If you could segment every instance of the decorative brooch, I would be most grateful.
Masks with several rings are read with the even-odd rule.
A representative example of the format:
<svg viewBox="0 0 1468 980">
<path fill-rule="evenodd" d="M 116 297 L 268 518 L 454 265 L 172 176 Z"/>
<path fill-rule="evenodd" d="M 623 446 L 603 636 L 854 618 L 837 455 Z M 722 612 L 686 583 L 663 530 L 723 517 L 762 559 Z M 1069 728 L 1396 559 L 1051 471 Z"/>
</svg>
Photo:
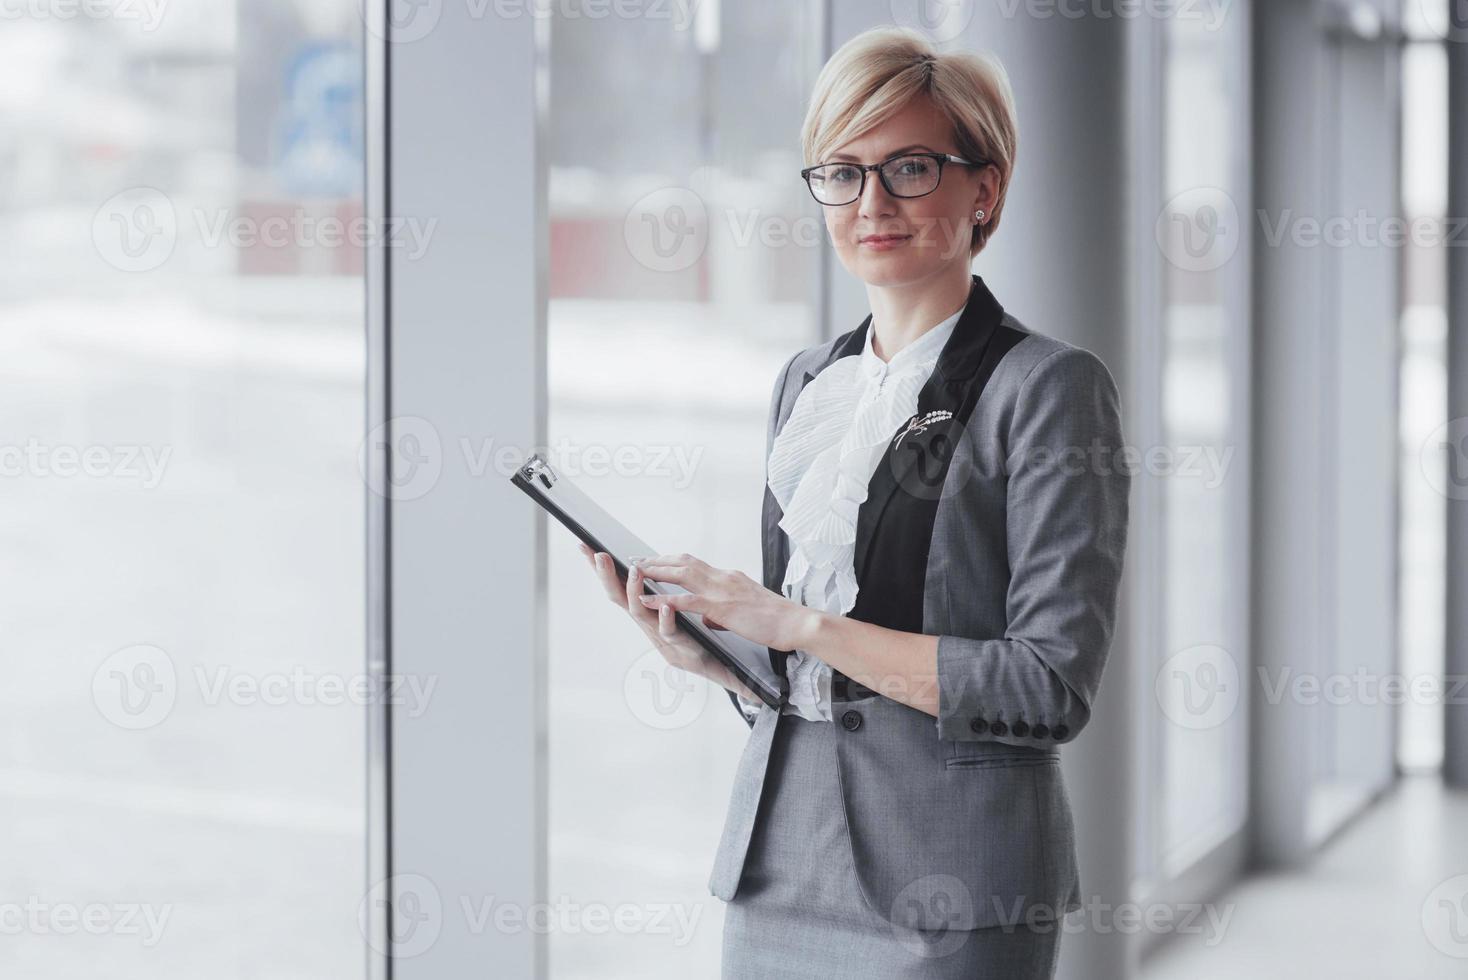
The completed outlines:
<svg viewBox="0 0 1468 980">
<path fill-rule="evenodd" d="M 931 424 L 951 418 L 953 413 L 947 410 L 935 410 L 924 415 L 920 418 L 915 414 L 909 422 L 907 426 L 896 438 L 893 444 L 894 449 L 898 448 L 904 436 L 910 433 L 917 434 L 926 430 Z"/>
</svg>

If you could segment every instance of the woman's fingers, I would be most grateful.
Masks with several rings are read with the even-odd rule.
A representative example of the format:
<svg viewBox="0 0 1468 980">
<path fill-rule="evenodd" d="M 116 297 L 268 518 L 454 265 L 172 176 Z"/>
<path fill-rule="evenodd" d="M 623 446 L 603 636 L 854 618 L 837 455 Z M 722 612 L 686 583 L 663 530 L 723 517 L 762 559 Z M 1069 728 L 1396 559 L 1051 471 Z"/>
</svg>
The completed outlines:
<svg viewBox="0 0 1468 980">
<path fill-rule="evenodd" d="M 634 565 L 630 567 L 626 582 L 625 594 L 622 599 L 629 614 L 646 630 L 655 630 L 661 635 L 671 635 L 671 616 L 664 620 L 658 612 L 642 602 L 644 581 L 641 570 Z"/>
<path fill-rule="evenodd" d="M 626 600 L 624 583 L 616 571 L 614 564 L 606 553 L 593 553 L 592 562 L 595 573 L 610 601 L 620 606 L 626 606 Z"/>
<path fill-rule="evenodd" d="M 698 593 L 709 592 L 718 570 L 692 555 L 681 554 L 677 555 L 661 555 L 638 559 L 637 563 L 648 579 L 676 584 L 691 592 Z"/>
<path fill-rule="evenodd" d="M 665 603 L 660 605 L 643 603 L 644 576 L 642 569 L 632 564 L 625 579 L 617 573 L 609 554 L 595 551 L 583 542 L 578 542 L 578 548 L 593 567 L 610 600 L 626 609 L 651 640 L 658 644 L 667 657 L 681 643 L 673 605 Z M 687 653 L 698 655 L 698 651 L 684 651 L 680 649 L 674 655 L 680 664 L 687 667 Z M 710 622 L 710 628 L 724 628 Z"/>
</svg>

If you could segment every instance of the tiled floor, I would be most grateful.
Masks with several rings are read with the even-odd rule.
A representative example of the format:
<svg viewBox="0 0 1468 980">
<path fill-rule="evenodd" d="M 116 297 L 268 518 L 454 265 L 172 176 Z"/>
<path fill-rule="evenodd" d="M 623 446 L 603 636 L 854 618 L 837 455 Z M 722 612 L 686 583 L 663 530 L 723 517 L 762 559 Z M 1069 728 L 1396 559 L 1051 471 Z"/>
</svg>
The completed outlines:
<svg viewBox="0 0 1468 980">
<path fill-rule="evenodd" d="M 1434 776 L 1409 776 L 1327 845 L 1308 870 L 1252 875 L 1219 900 L 1234 905 L 1223 939 L 1210 947 L 1190 937 L 1177 937 L 1144 963 L 1143 980 L 1219 980 L 1315 977 L 1336 980 L 1412 980 L 1468 978 L 1468 790 L 1446 790 Z"/>
</svg>

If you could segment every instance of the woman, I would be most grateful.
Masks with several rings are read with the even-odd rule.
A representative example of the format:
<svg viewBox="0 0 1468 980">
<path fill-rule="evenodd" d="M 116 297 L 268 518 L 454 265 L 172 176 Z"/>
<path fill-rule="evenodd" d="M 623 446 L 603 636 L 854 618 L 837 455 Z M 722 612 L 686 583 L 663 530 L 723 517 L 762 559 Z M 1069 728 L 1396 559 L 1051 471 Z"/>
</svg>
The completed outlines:
<svg viewBox="0 0 1468 980">
<path fill-rule="evenodd" d="M 1015 159 L 1016 127 L 1008 80 L 998 63 L 968 54 L 940 54 L 915 32 L 881 28 L 852 39 L 823 67 L 802 131 L 806 178 L 843 266 L 865 283 L 872 313 L 856 329 L 792 356 L 776 380 L 769 418 L 763 584 L 687 555 L 653 556 L 620 580 L 606 556 L 588 554 L 608 591 L 673 663 L 722 684 L 751 727 L 709 887 L 725 902 L 724 977 L 1040 978 L 1054 975 L 1063 913 L 1081 904 L 1073 822 L 1058 763 L 1058 746 L 1076 738 L 1088 721 L 1110 645 L 1125 547 L 1130 475 L 1115 456 L 1122 444 L 1117 390 L 1107 368 L 1090 352 L 1026 328 L 1004 310 L 968 265 L 997 230 Z M 769 646 L 789 678 L 788 700 L 778 710 L 765 705 L 675 627 L 676 609 Z M 643 596 L 643 577 L 682 585 L 689 594 Z"/>
</svg>

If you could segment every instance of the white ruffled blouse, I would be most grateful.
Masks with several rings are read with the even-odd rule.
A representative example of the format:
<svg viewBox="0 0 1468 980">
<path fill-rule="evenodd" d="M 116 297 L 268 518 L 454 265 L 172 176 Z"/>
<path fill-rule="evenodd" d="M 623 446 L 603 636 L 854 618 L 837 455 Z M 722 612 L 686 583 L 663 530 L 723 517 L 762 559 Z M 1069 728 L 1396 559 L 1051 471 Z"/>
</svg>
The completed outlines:
<svg viewBox="0 0 1468 980">
<path fill-rule="evenodd" d="M 807 606 L 844 616 L 854 605 L 858 589 L 854 568 L 854 547 L 858 510 L 867 497 L 869 481 L 899 426 L 916 414 L 918 396 L 963 311 L 959 310 L 884 361 L 873 351 L 874 328 L 869 323 L 863 352 L 835 359 L 803 388 L 771 449 L 767 463 L 768 485 L 784 513 L 780 525 L 790 540 L 790 557 L 782 587 L 783 594 Z M 831 667 L 799 649 L 786 663 L 791 695 L 781 712 L 815 720 L 831 721 Z"/>
</svg>

